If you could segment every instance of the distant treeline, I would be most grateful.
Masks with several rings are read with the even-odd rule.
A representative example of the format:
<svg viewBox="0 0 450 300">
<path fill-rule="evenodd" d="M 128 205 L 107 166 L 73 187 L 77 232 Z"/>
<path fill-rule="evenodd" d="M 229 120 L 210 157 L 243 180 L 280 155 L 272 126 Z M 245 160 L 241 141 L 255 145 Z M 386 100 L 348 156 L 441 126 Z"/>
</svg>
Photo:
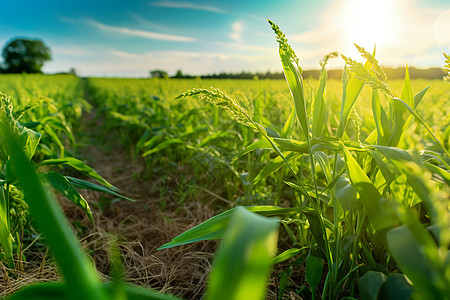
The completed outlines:
<svg viewBox="0 0 450 300">
<path fill-rule="evenodd" d="M 208 79 L 280 79 L 284 79 L 284 74 L 281 72 L 264 72 L 266 73 L 259 72 L 255 73 L 243 71 L 239 73 L 225 73 L 225 72 L 196 76 L 183 74 L 179 69 L 175 75 L 170 78 L 199 78 L 197 77 Z M 408 67 L 411 79 L 442 79 L 446 74 L 442 68 L 433 68 L 421 69 L 413 67 Z M 405 75 L 405 67 L 393 68 L 384 67 L 384 70 L 389 79 L 403 79 Z M 303 77 L 306 79 L 310 78 L 314 79 L 318 79 L 320 75 L 320 70 L 303 70 Z M 328 78 L 333 79 L 341 79 L 342 75 L 342 70 L 328 70 Z"/>
</svg>

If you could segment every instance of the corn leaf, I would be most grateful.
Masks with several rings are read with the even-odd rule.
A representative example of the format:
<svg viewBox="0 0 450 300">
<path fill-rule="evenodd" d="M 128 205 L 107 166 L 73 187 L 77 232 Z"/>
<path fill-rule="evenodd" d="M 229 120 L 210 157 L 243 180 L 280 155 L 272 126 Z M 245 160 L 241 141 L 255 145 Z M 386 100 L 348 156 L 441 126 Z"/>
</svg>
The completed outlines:
<svg viewBox="0 0 450 300">
<path fill-rule="evenodd" d="M 206 294 L 206 299 L 221 300 L 239 300 L 243 299 L 256 300 L 264 299 L 269 272 L 272 264 L 271 261 L 276 251 L 278 235 L 278 218 L 265 218 L 249 211 L 242 207 L 237 207 L 234 212 L 229 223 L 213 264 L 213 268 L 210 275 L 208 288 Z"/>
<path fill-rule="evenodd" d="M 411 299 L 415 291 L 414 287 L 407 281 L 406 277 L 402 274 L 391 274 L 386 280 L 386 281 L 382 283 L 379 290 L 377 299 L 390 300 L 407 300 Z"/>
<path fill-rule="evenodd" d="M 431 86 L 427 86 L 419 92 L 414 96 L 414 109 L 417 109 L 418 106 L 422 100 L 425 94 L 428 90 L 430 87 Z"/>
<path fill-rule="evenodd" d="M 239 158 L 249 153 L 258 149 L 262 149 L 271 150 L 273 149 L 270 143 L 267 139 L 261 139 L 247 146 L 241 151 L 239 153 L 233 160 L 233 162 L 237 161 Z"/>
<path fill-rule="evenodd" d="M 409 185 L 423 202 L 432 223 L 437 225 L 437 239 L 442 245 L 446 245 L 450 243 L 450 236 L 447 229 L 450 227 L 450 221 L 448 218 L 448 203 L 439 199 L 432 184 L 426 176 L 425 168 L 412 156 L 407 152 L 398 148 L 379 146 L 374 147 L 381 153 L 405 176 Z M 427 243 L 430 244 L 429 240 Z"/>
<path fill-rule="evenodd" d="M 9 204 L 8 206 L 7 200 L 4 193 L 5 189 L 5 185 L 1 185 L 0 188 L 0 244 L 5 254 L 6 259 L 10 268 L 14 268 L 13 255 L 13 248 L 12 241 L 13 243 L 13 238 L 11 234 L 10 221 L 10 213 L 8 210 Z"/>
<path fill-rule="evenodd" d="M 311 288 L 312 293 L 315 293 L 315 289 L 316 289 L 322 277 L 324 263 L 323 259 L 312 255 L 309 253 L 306 259 L 306 280 L 310 286 Z"/>
<path fill-rule="evenodd" d="M 450 186 L 450 172 L 432 164 L 428 163 L 424 163 L 424 165 L 430 172 L 439 176 L 443 181 L 444 182 L 449 186 Z"/>
<path fill-rule="evenodd" d="M 49 173 L 44 173 L 40 176 L 42 180 L 46 182 L 56 190 L 75 204 L 83 210 L 89 218 L 92 224 L 94 220 L 92 216 L 92 212 L 88 203 L 78 191 L 74 187 L 64 176 L 57 172 L 47 172 Z"/>
<path fill-rule="evenodd" d="M 356 202 L 357 193 L 355 189 L 348 178 L 344 176 L 340 176 L 337 181 L 335 187 L 335 196 L 344 211 L 352 211 L 353 208 Z"/>
<path fill-rule="evenodd" d="M 273 140 L 274 142 L 281 151 L 292 151 L 300 153 L 308 153 L 308 149 L 307 144 L 306 142 L 302 142 L 295 140 L 291 139 L 287 139 L 275 138 Z"/>
<path fill-rule="evenodd" d="M 394 97 L 392 117 L 393 127 L 391 136 L 389 140 L 388 146 L 396 147 L 398 145 L 402 135 L 404 131 L 405 125 L 409 117 L 407 114 L 407 108 L 401 103 L 403 102 L 407 104 L 407 106 L 412 107 L 414 106 L 414 98 L 412 92 L 411 84 L 409 74 L 408 67 L 406 66 L 405 78 L 403 83 L 402 92 L 400 97 L 403 101 L 395 101 L 397 97 Z"/>
<path fill-rule="evenodd" d="M 362 300 L 377 300 L 378 292 L 381 286 L 386 280 L 386 275 L 380 272 L 374 271 L 368 271 L 362 276 L 357 279 L 357 283 L 360 294 Z"/>
<path fill-rule="evenodd" d="M 289 116 L 285 123 L 281 132 L 281 137 L 285 138 L 289 138 L 291 134 L 294 127 L 295 115 L 295 107 L 293 107 Z"/>
<path fill-rule="evenodd" d="M 350 153 L 345 146 L 343 146 L 345 161 L 347 168 L 348 174 L 353 186 L 360 195 L 360 200 L 364 207 L 375 230 L 380 231 L 393 227 L 396 223 L 396 218 L 388 213 L 388 212 L 382 204 L 382 197 L 376 188 Z"/>
<path fill-rule="evenodd" d="M 64 176 L 74 187 L 96 191 L 104 193 L 124 199 L 133 202 L 137 201 L 135 200 L 122 195 L 107 187 L 95 184 L 95 183 L 90 182 L 68 176 Z"/>
<path fill-rule="evenodd" d="M 160 143 L 155 147 L 143 153 L 142 156 L 145 157 L 152 154 L 163 150 L 167 148 L 176 144 L 184 144 L 186 143 L 182 140 L 177 138 L 173 138 L 162 142 Z"/>
<path fill-rule="evenodd" d="M 75 139 L 73 135 L 72 131 L 68 125 L 64 123 L 63 122 L 62 120 L 54 116 L 47 116 L 40 120 L 41 124 L 46 124 L 64 131 L 72 144 L 72 145 L 76 145 Z"/>
<path fill-rule="evenodd" d="M 50 159 L 42 161 L 39 165 L 38 168 L 46 165 L 63 164 L 67 165 L 78 171 L 83 174 L 96 180 L 100 183 L 115 191 L 119 190 L 103 178 L 94 170 L 82 161 L 72 157 L 63 157 L 65 158 L 54 159 Z"/>
<path fill-rule="evenodd" d="M 328 115 L 327 109 L 325 101 L 325 90 L 327 79 L 327 72 L 324 65 L 321 71 L 319 82 L 319 86 L 316 92 L 314 100 L 312 120 L 312 137 L 320 137 L 323 135 L 324 129 L 327 123 L 327 119 Z"/>
<path fill-rule="evenodd" d="M 18 121 L 13 117 L 13 108 L 9 98 L 5 94 L 0 93 L 0 107 L 1 121 L 7 123 L 11 129 L 16 140 L 19 145 L 24 152 L 29 161 L 33 156 L 39 143 L 41 136 L 41 134 L 30 129 L 24 126 Z M 8 159 L 8 153 L 0 143 L 0 169 L 2 168 Z M 9 180 L 10 182 L 13 180 Z"/>
<path fill-rule="evenodd" d="M 437 138 L 421 117 L 412 109 L 410 105 L 401 99 L 395 98 L 394 97 L 394 101 L 397 103 L 401 103 L 398 105 L 403 105 L 408 112 L 412 115 L 425 127 L 432 137 L 447 156 L 448 157 L 450 157 L 450 154 L 441 142 Z"/>
<path fill-rule="evenodd" d="M 431 268 L 431 263 L 424 254 L 424 246 L 416 240 L 414 236 L 406 226 L 402 226 L 391 230 L 387 234 L 387 242 L 391 253 L 400 268 L 408 277 L 413 283 L 419 293 L 426 299 L 442 299 L 439 291 L 433 284 L 433 280 L 436 279 Z M 434 247 L 433 252 L 437 255 L 437 247 L 430 244 L 427 251 L 431 251 L 430 247 Z M 428 234 L 423 229 L 422 234 Z"/>
<path fill-rule="evenodd" d="M 337 132 L 337 137 L 342 138 L 346 127 L 348 122 L 348 118 L 350 113 L 353 108 L 357 98 L 361 91 L 364 85 L 364 81 L 363 81 L 348 73 L 348 69 L 344 69 L 343 77 L 343 92 L 340 119 Z"/>
<path fill-rule="evenodd" d="M 234 208 L 213 217 L 193 228 L 188 230 L 176 237 L 170 242 L 165 244 L 158 248 L 159 250 L 204 240 L 219 239 L 223 238 L 224 233 L 232 215 L 236 208 Z M 313 209 L 308 207 L 303 207 L 283 208 L 275 206 L 249 206 L 245 209 L 265 217 L 290 215 L 297 213 L 313 212 Z"/>
<path fill-rule="evenodd" d="M 46 135 L 50 137 L 52 141 L 59 149 L 59 154 L 62 158 L 63 157 L 65 152 L 65 148 L 63 143 L 56 132 L 53 129 L 50 125 L 44 124 L 43 127 L 43 129 Z"/>
<path fill-rule="evenodd" d="M 390 127 L 389 120 L 382 106 L 381 105 L 380 100 L 377 89 L 373 87 L 372 92 L 372 110 L 377 130 L 377 145 L 386 145 L 389 139 L 390 133 Z"/>
<path fill-rule="evenodd" d="M 281 31 L 278 26 L 269 20 L 269 22 L 272 28 L 277 35 L 277 40 L 279 44 L 279 52 L 286 80 L 293 98 L 300 126 L 307 140 L 310 138 L 306 102 L 304 95 L 303 84 L 303 79 L 301 75 L 302 70 L 298 65 L 298 59 L 291 47 L 287 42 L 285 35 Z"/>
<path fill-rule="evenodd" d="M 61 209 L 54 198 L 46 191 L 32 165 L 12 134 L 10 128 L 3 118 L 0 123 L 0 137 L 2 141 L 2 145 L 10 156 L 15 174 L 21 183 L 29 209 L 36 223 L 46 238 L 47 243 L 51 249 L 61 269 L 63 275 L 67 284 L 67 288 L 66 299 L 106 299 L 104 293 L 98 289 L 100 281 L 95 270 L 82 252 L 80 246 L 72 232 L 67 222 Z"/>
<path fill-rule="evenodd" d="M 292 248 L 282 252 L 272 259 L 272 264 L 274 265 L 285 261 L 297 255 L 301 252 L 302 249 L 294 248 Z"/>
<path fill-rule="evenodd" d="M 292 152 L 286 155 L 285 156 L 285 160 L 279 156 L 273 159 L 259 172 L 257 176 L 253 179 L 252 184 L 256 184 L 257 183 L 279 169 L 283 166 L 289 161 L 299 156 L 300 154 L 298 153 Z"/>
</svg>

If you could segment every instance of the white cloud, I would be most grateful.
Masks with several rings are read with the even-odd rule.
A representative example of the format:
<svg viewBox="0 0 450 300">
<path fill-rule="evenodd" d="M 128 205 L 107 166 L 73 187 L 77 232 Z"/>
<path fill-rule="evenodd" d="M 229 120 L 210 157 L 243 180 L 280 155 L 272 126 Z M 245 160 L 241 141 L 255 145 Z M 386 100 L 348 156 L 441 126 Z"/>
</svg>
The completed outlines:
<svg viewBox="0 0 450 300">
<path fill-rule="evenodd" d="M 226 11 L 216 7 L 208 5 L 199 4 L 191 2 L 183 1 L 157 1 L 159 2 L 150 3 L 151 5 L 159 7 L 173 8 L 188 9 L 205 11 L 217 13 L 226 13 Z"/>
<path fill-rule="evenodd" d="M 125 27 L 112 26 L 104 24 L 92 19 L 86 21 L 87 24 L 95 27 L 101 30 L 109 32 L 125 34 L 125 35 L 136 36 L 145 38 L 150 39 L 167 41 L 186 42 L 191 42 L 197 40 L 191 37 L 175 35 L 160 33 L 129 28 Z"/>
<path fill-rule="evenodd" d="M 142 56 L 138 54 L 132 53 L 116 50 L 110 50 L 110 53 L 116 56 L 128 59 L 142 59 Z"/>
<path fill-rule="evenodd" d="M 246 51 L 259 52 L 270 52 L 276 54 L 277 54 L 276 48 L 274 47 L 268 47 L 256 45 L 245 44 L 237 42 L 228 43 L 220 42 L 218 42 L 214 43 L 220 46 L 232 50 Z"/>
<path fill-rule="evenodd" d="M 243 30 L 243 24 L 241 21 L 237 21 L 233 23 L 231 27 L 232 28 L 232 32 L 230 33 L 230 37 L 235 41 L 239 42 L 242 41 L 242 35 L 241 37 Z"/>
<path fill-rule="evenodd" d="M 86 56 L 91 55 L 96 52 L 94 52 L 94 51 L 78 45 L 72 44 L 70 45 L 66 45 L 62 46 L 62 45 L 51 46 L 51 50 L 53 54 L 58 55 L 79 56 Z"/>
</svg>

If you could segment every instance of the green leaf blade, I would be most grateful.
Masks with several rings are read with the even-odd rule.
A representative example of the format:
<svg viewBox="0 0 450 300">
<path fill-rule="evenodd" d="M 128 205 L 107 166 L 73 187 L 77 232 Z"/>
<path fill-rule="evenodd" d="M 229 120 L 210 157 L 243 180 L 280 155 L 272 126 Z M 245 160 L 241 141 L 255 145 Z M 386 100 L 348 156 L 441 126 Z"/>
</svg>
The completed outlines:
<svg viewBox="0 0 450 300">
<path fill-rule="evenodd" d="M 91 209 L 88 203 L 84 198 L 64 176 L 59 173 L 55 172 L 50 172 L 41 174 L 41 178 L 56 190 L 71 201 L 85 212 L 91 222 L 91 223 L 95 223 L 93 218 Z"/>
<path fill-rule="evenodd" d="M 206 297 L 207 300 L 218 300 L 263 299 L 266 291 L 266 287 L 272 258 L 275 254 L 278 235 L 278 220 L 275 218 L 266 218 L 250 212 L 242 207 L 238 207 L 233 214 L 223 240 L 218 251 L 209 280 L 209 284 Z"/>
</svg>

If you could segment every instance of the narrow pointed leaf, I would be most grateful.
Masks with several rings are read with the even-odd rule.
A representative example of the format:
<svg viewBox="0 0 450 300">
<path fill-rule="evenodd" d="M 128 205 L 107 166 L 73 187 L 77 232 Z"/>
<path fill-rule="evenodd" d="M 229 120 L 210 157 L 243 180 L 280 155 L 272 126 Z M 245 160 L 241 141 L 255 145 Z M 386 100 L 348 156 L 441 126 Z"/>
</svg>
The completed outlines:
<svg viewBox="0 0 450 300">
<path fill-rule="evenodd" d="M 67 299 L 106 299 L 105 294 L 98 288 L 100 284 L 100 280 L 96 272 L 82 251 L 61 210 L 56 201 L 43 186 L 34 168 L 11 133 L 9 126 L 1 118 L 0 127 L 0 137 L 5 150 L 10 154 L 13 165 L 13 169 L 22 186 L 24 192 L 25 200 L 29 206 L 29 209 L 36 223 L 42 231 L 51 250 L 60 267 L 68 288 Z"/>
<path fill-rule="evenodd" d="M 427 86 L 419 92 L 414 96 L 414 109 L 417 109 L 418 106 L 422 100 L 424 96 L 430 87 L 431 86 Z"/>
<path fill-rule="evenodd" d="M 344 145 L 344 155 L 348 173 L 353 186 L 357 190 L 360 195 L 360 200 L 364 207 L 374 228 L 378 231 L 387 229 L 392 227 L 395 225 L 396 221 L 395 217 L 389 214 L 385 207 L 383 207 L 381 195 L 362 169 Z"/>
<path fill-rule="evenodd" d="M 325 100 L 325 88 L 327 80 L 327 72 L 324 65 L 321 71 L 319 82 L 319 86 L 317 90 L 315 95 L 313 111 L 312 118 L 312 137 L 321 137 L 325 128 L 327 121 L 328 114 L 326 105 Z"/>
<path fill-rule="evenodd" d="M 350 75 L 350 79 L 346 80 L 343 80 L 343 93 L 340 117 L 337 133 L 338 137 L 342 138 L 347 124 L 350 113 L 353 108 L 357 98 L 359 95 L 365 82 L 358 79 L 354 76 Z M 344 76 L 347 71 L 344 69 Z"/>
<path fill-rule="evenodd" d="M 275 257 L 272 260 L 272 264 L 274 265 L 285 261 L 297 255 L 301 252 L 302 249 L 294 248 L 287 250 L 279 254 Z"/>
<path fill-rule="evenodd" d="M 95 183 L 90 182 L 76 178 L 74 178 L 69 176 L 65 176 L 65 177 L 73 186 L 78 188 L 91 190 L 104 193 L 124 199 L 133 202 L 137 201 L 135 200 L 130 198 L 122 195 L 107 187 L 95 184 Z"/>
<path fill-rule="evenodd" d="M 224 232 L 235 209 L 234 208 L 213 217 L 193 228 L 188 230 L 176 237 L 170 242 L 165 244 L 158 248 L 159 250 L 190 243 L 204 240 L 219 239 L 223 238 Z M 288 208 L 284 208 L 273 206 L 250 206 L 245 208 L 250 211 L 266 217 L 288 215 L 298 213 L 313 212 L 313 209 L 308 207 Z"/>
<path fill-rule="evenodd" d="M 85 212 L 91 222 L 94 223 L 93 217 L 92 216 L 92 212 L 88 203 L 83 197 L 65 177 L 59 173 L 55 172 L 50 172 L 41 174 L 41 178 L 56 190 L 71 201 Z"/>
<path fill-rule="evenodd" d="M 284 159 L 280 157 L 279 156 L 273 159 L 262 169 L 254 179 L 251 184 L 255 184 L 257 183 L 279 169 L 286 164 L 286 161 L 289 161 L 299 156 L 301 154 L 292 152 L 287 155 L 285 155 L 285 159 Z"/>
<path fill-rule="evenodd" d="M 111 184 L 102 177 L 93 169 L 83 162 L 82 161 L 72 157 L 66 157 L 62 158 L 56 159 L 51 159 L 45 160 L 40 163 L 38 167 L 41 167 L 47 165 L 60 164 L 64 164 L 69 166 L 83 174 L 96 180 L 100 183 L 108 187 L 113 190 L 118 191 L 118 189 Z"/>
<path fill-rule="evenodd" d="M 254 300 L 264 299 L 268 277 L 271 266 L 271 261 L 276 251 L 278 235 L 278 219 L 263 217 L 249 211 L 242 207 L 237 207 L 234 212 L 229 223 L 213 264 L 213 268 L 210 275 L 208 288 L 206 294 L 206 300 L 239 300 L 243 299 Z"/>
</svg>

